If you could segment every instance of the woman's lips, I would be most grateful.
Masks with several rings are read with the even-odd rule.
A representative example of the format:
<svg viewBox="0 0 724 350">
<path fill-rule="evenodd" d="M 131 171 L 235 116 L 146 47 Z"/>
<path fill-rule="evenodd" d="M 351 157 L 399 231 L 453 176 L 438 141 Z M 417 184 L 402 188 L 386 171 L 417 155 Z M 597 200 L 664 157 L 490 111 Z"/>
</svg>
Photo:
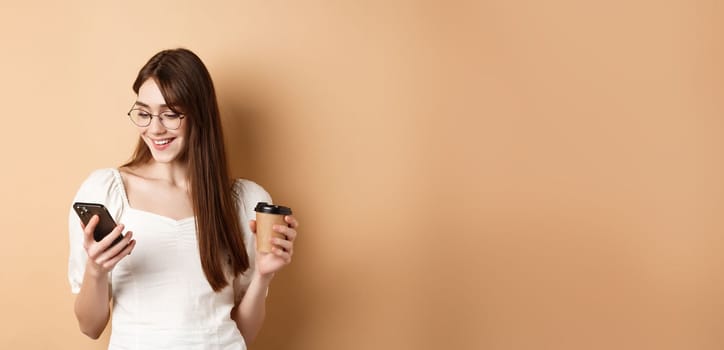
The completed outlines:
<svg viewBox="0 0 724 350">
<path fill-rule="evenodd" d="M 164 150 L 170 146 L 171 142 L 176 138 L 167 138 L 165 139 L 151 140 L 154 148 L 160 151 Z"/>
</svg>

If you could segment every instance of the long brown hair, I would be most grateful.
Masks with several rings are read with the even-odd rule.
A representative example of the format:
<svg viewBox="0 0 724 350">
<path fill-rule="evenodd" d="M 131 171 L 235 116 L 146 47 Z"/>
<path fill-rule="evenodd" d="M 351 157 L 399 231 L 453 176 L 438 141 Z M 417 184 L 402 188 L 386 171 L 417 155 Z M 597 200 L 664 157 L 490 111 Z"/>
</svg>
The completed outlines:
<svg viewBox="0 0 724 350">
<path fill-rule="evenodd" d="M 142 84 L 149 79 L 154 79 L 170 109 L 186 116 L 182 121 L 189 123 L 186 147 L 180 154 L 181 159 L 187 162 L 191 197 L 196 222 L 197 236 L 202 268 L 211 287 L 217 292 L 228 285 L 224 266 L 228 257 L 232 272 L 236 275 L 244 272 L 249 266 L 249 261 L 243 241 L 237 208 L 232 196 L 232 185 L 228 169 L 218 106 L 214 87 L 210 74 L 199 57 L 189 50 L 181 48 L 161 51 L 155 55 L 141 68 L 133 85 L 133 90 L 137 94 Z M 130 161 L 123 166 L 132 166 L 147 163 L 153 158 L 146 144 L 140 138 Z"/>
</svg>

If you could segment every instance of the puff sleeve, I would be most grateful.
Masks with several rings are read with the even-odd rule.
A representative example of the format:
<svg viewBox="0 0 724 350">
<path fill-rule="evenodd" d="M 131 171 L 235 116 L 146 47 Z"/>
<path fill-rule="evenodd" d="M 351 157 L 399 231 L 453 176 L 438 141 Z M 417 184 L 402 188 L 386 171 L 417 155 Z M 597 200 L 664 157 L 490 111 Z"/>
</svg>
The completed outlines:
<svg viewBox="0 0 724 350">
<path fill-rule="evenodd" d="M 239 179 L 234 182 L 233 192 L 238 202 L 239 217 L 242 233 L 244 237 L 244 243 L 249 259 L 249 268 L 242 274 L 235 277 L 233 285 L 234 287 L 234 295 L 235 303 L 238 304 L 246 291 L 251 281 L 251 277 L 255 268 L 255 258 L 256 254 L 255 241 L 255 235 L 251 232 L 248 222 L 256 217 L 254 209 L 258 202 L 263 202 L 272 203 L 271 195 L 259 185 L 251 180 Z"/>
<path fill-rule="evenodd" d="M 123 192 L 122 181 L 118 172 L 114 169 L 101 169 L 92 172 L 86 180 L 81 185 L 74 198 L 73 203 L 78 202 L 99 203 L 104 205 L 113 217 L 116 222 L 120 222 L 120 218 L 123 210 Z M 68 222 L 70 251 L 69 249 L 68 276 L 72 293 L 76 294 L 80 292 L 86 265 L 87 255 L 83 246 L 84 240 L 84 234 L 80 224 L 80 220 L 74 211 L 71 205 Z"/>
</svg>

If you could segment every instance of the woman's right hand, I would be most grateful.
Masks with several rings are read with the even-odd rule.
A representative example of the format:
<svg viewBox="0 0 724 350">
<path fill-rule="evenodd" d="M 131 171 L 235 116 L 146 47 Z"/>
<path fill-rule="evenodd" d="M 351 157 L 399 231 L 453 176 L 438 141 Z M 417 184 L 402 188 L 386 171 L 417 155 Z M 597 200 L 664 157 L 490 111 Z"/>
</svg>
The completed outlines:
<svg viewBox="0 0 724 350">
<path fill-rule="evenodd" d="M 108 235 L 98 242 L 94 240 L 93 233 L 99 221 L 98 216 L 94 215 L 86 226 L 81 223 L 84 233 L 84 248 L 88 256 L 86 268 L 90 268 L 93 273 L 97 276 L 106 274 L 112 270 L 118 262 L 131 253 L 135 246 L 136 241 L 132 239 L 133 233 L 129 230 L 119 243 L 111 247 L 112 242 L 121 234 L 124 228 L 124 224 L 119 224 Z"/>
</svg>

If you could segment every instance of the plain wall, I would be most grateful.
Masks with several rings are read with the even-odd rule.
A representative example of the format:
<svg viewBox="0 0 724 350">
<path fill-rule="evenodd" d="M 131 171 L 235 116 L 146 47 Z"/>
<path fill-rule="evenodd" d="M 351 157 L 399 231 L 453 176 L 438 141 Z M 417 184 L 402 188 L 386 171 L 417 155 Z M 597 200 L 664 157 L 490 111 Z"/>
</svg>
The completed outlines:
<svg viewBox="0 0 724 350">
<path fill-rule="evenodd" d="M 0 347 L 8 349 L 104 349 L 108 340 L 108 328 L 99 342 L 87 339 L 77 329 L 67 274 L 67 211 L 77 188 L 93 169 L 120 165 L 129 157 L 138 136 L 125 114 L 134 100 L 131 85 L 139 68 L 158 50 L 182 46 L 196 51 L 203 58 L 216 82 L 234 176 L 252 179 L 270 191 L 276 202 L 292 206 L 301 223 L 293 264 L 275 277 L 268 299 L 268 318 L 254 349 L 724 349 L 724 234 L 723 7 L 718 1 L 533 1 L 529 0 L 451 1 L 83 1 L 3 1 L 0 6 L 1 152 Z"/>
</svg>

